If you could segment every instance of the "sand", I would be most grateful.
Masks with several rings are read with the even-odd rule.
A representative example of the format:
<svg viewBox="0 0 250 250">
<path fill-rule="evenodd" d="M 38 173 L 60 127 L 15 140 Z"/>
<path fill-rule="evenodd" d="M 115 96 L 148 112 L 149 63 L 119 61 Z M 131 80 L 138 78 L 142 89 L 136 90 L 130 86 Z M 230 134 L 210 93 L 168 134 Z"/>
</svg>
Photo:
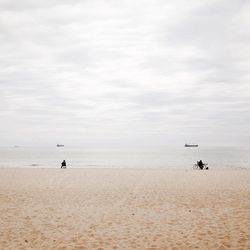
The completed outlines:
<svg viewBox="0 0 250 250">
<path fill-rule="evenodd" d="M 250 170 L 211 170 L 207 171 L 191 170 L 148 170 L 110 169 L 0 169 L 0 249 L 250 249 Z"/>
</svg>

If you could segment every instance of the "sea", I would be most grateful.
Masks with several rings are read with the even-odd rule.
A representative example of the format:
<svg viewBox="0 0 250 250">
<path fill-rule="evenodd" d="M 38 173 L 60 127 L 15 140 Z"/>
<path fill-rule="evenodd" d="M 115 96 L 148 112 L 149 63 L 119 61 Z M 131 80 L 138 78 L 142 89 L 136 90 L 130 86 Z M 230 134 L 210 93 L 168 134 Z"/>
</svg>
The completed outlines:
<svg viewBox="0 0 250 250">
<path fill-rule="evenodd" d="M 250 169 L 250 147 L 227 147 L 223 146 L 191 147 L 185 147 L 183 145 L 179 146 L 164 147 L 145 149 L 97 149 L 91 149 L 80 147 L 7 147 L 0 147 L 0 168 L 60 168 L 62 160 L 66 160 L 68 168 L 150 168 L 155 169 L 159 168 L 172 169 L 192 169 L 193 166 L 199 159 L 208 164 L 210 169 L 228 169 L 239 168 Z"/>
</svg>

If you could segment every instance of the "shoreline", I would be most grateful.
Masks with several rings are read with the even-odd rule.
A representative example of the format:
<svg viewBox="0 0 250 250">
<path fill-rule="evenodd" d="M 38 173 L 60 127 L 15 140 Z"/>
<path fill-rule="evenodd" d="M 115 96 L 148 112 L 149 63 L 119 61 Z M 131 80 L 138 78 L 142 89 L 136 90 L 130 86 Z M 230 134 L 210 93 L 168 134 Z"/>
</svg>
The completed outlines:
<svg viewBox="0 0 250 250">
<path fill-rule="evenodd" d="M 58 170 L 56 169 L 63 170 L 92 170 L 90 169 L 99 170 L 134 170 L 138 171 L 142 170 L 153 170 L 178 171 L 237 171 L 239 170 L 248 171 L 250 170 L 250 166 L 248 167 L 212 167 L 208 165 L 209 169 L 208 170 L 202 169 L 204 170 L 197 169 L 193 169 L 193 167 L 192 166 L 184 168 L 180 167 L 169 167 L 171 166 L 163 167 L 113 167 L 104 167 L 106 166 L 100 167 L 73 167 L 69 166 L 68 165 L 66 169 L 61 169 L 61 167 L 60 166 L 56 167 L 52 167 L 46 166 L 43 167 L 39 166 L 27 166 L 23 167 L 11 166 L 0 166 L 0 171 L 8 169 L 13 170 L 41 170 L 43 169 L 48 170 Z"/>
</svg>

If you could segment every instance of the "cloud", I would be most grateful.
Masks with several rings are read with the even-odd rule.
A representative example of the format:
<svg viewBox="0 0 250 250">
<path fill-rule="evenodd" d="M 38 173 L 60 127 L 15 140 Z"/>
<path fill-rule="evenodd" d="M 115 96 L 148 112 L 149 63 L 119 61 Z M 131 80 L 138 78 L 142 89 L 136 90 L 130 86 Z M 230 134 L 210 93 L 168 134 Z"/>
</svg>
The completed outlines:
<svg viewBox="0 0 250 250">
<path fill-rule="evenodd" d="M 4 137 L 2 144 L 39 144 L 36 137 L 42 138 L 42 144 L 54 144 L 57 139 L 62 137 L 64 141 L 79 145 L 99 140 L 116 143 L 119 138 L 136 138 L 140 141 L 150 141 L 155 133 L 154 143 L 170 142 L 183 143 L 183 138 L 192 138 L 213 144 L 226 144 L 235 133 L 232 143 L 246 143 L 246 138 L 249 133 L 250 105 L 249 67 L 250 63 L 249 2 L 241 0 L 228 4 L 226 0 L 200 1 L 165 1 L 161 0 L 153 1 L 104 1 L 100 0 L 72 1 L 63 0 L 41 1 L 0 1 L 0 85 L 1 115 L 0 135 Z M 30 133 L 33 137 L 28 139 Z"/>
</svg>

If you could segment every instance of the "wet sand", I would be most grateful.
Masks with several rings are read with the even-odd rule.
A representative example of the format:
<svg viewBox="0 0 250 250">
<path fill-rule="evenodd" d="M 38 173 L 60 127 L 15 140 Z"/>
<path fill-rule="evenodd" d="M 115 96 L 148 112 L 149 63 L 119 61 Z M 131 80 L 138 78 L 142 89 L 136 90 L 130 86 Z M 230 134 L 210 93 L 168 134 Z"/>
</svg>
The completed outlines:
<svg viewBox="0 0 250 250">
<path fill-rule="evenodd" d="M 0 249 L 7 249 L 168 249 L 250 249 L 250 170 L 213 170 L 205 171 L 193 170 L 187 171 L 183 170 L 103 169 L 0 169 Z"/>
</svg>

